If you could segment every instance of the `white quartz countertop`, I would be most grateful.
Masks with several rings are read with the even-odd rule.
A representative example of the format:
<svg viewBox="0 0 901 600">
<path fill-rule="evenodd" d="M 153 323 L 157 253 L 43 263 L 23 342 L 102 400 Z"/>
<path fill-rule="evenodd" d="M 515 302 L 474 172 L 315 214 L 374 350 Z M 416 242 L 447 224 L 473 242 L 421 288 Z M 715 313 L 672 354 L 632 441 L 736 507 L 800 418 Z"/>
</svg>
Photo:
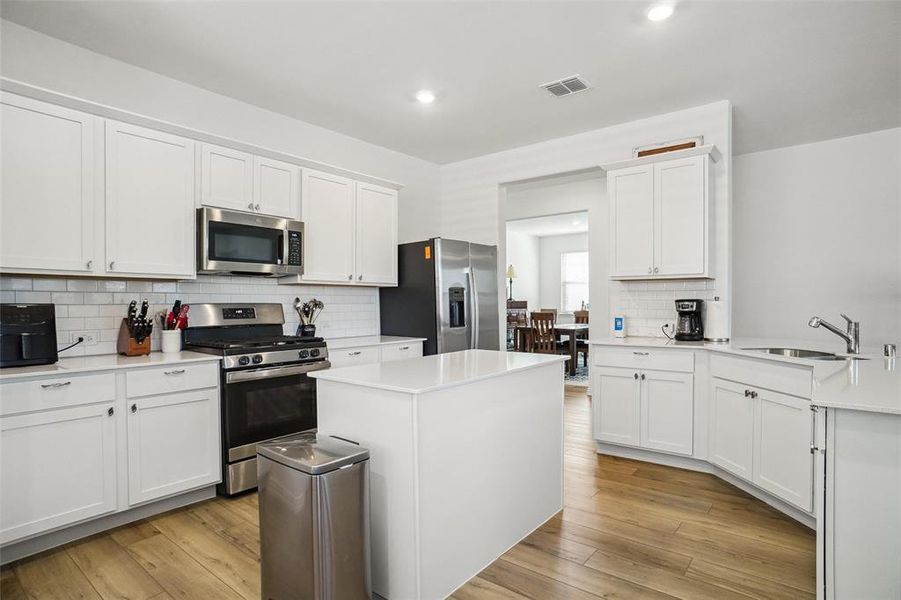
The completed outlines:
<svg viewBox="0 0 901 600">
<path fill-rule="evenodd" d="M 425 341 L 425 338 L 413 337 L 379 335 L 381 336 L 369 336 L 338 338 L 326 338 L 327 348 L 336 350 L 357 347 L 377 346 L 382 345 L 405 343 L 412 343 Z"/>
<path fill-rule="evenodd" d="M 312 377 L 323 380 L 412 394 L 416 394 L 464 384 L 565 361 L 567 357 L 562 355 L 534 354 L 485 350 L 466 350 L 457 352 L 419 357 L 396 361 L 338 368 L 310 373 Z"/>
<path fill-rule="evenodd" d="M 172 365 L 200 362 L 212 362 L 219 361 L 220 357 L 214 355 L 187 351 L 177 353 L 165 354 L 161 352 L 153 352 L 148 355 L 133 357 L 129 357 L 117 354 L 109 354 L 63 358 L 54 364 L 33 366 L 4 368 L 0 370 L 0 381 L 33 377 L 42 377 L 73 374 L 77 373 L 146 367 Z"/>
<path fill-rule="evenodd" d="M 680 342 L 663 338 L 637 337 L 592 339 L 591 344 L 616 347 L 659 348 L 675 348 L 691 350 L 705 350 L 743 356 L 750 358 L 808 366 L 813 370 L 813 387 L 812 404 L 829 408 L 837 408 L 894 414 L 901 414 L 901 369 L 897 359 L 885 359 L 876 348 L 865 348 L 856 356 L 862 360 L 825 361 L 786 357 L 762 353 L 747 348 L 780 347 L 809 349 L 845 355 L 842 341 L 826 339 L 821 342 L 801 340 L 779 340 L 754 338 L 736 339 L 725 343 L 703 342 Z"/>
</svg>

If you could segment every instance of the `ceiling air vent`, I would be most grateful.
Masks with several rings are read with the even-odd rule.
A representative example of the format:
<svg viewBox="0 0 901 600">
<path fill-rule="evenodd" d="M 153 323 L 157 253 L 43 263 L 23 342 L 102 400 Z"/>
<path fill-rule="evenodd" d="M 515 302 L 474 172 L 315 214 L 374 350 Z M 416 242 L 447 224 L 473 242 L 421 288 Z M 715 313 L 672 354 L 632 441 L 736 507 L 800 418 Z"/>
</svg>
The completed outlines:
<svg viewBox="0 0 901 600">
<path fill-rule="evenodd" d="M 577 75 L 575 75 L 559 80 L 543 84 L 539 86 L 545 89 L 554 96 L 560 97 L 569 95 L 589 89 L 590 87 L 588 83 Z"/>
</svg>

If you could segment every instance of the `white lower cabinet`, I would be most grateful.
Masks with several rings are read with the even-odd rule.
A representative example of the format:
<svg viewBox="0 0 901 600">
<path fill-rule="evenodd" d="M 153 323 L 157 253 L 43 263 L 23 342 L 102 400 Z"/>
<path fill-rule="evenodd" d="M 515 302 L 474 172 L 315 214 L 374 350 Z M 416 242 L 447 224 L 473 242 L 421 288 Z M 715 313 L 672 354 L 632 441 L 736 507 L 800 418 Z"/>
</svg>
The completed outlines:
<svg viewBox="0 0 901 600">
<path fill-rule="evenodd" d="M 220 481 L 219 433 L 219 398 L 217 388 L 133 399 L 128 402 L 128 438 L 129 504 L 134 505 Z"/>
<path fill-rule="evenodd" d="M 611 367 L 599 367 L 595 369 L 594 435 L 600 441 L 687 455 L 692 455 L 693 449 L 693 374 L 650 370 L 639 370 Z"/>
<path fill-rule="evenodd" d="M 808 512 L 813 510 L 812 497 L 814 458 L 810 450 L 813 433 L 813 415 L 808 401 L 771 391 L 755 390 L 756 395 L 754 443 L 753 482 L 774 495 Z"/>
<path fill-rule="evenodd" d="M 0 498 L 0 545 L 9 542 L 115 511 L 117 507 L 117 448 L 115 411 L 112 402 L 37 412 L 0 418 L 1 473 Z"/>
<path fill-rule="evenodd" d="M 709 438 L 709 458 L 712 463 L 744 479 L 751 480 L 753 456 L 753 428 L 754 414 L 752 400 L 746 392 L 747 386 L 714 378 L 711 388 L 711 424 Z"/>
</svg>

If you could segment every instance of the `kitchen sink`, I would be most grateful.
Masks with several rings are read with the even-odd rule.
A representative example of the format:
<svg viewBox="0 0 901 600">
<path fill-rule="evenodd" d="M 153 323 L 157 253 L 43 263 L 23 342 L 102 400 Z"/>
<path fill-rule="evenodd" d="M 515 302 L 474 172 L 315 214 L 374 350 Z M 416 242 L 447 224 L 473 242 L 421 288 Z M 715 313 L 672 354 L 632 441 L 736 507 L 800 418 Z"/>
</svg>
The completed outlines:
<svg viewBox="0 0 901 600">
<path fill-rule="evenodd" d="M 814 360 L 845 360 L 849 359 L 858 360 L 868 360 L 857 356 L 845 355 L 840 355 L 832 353 L 804 349 L 792 348 L 772 347 L 770 348 L 742 348 L 743 350 L 756 351 L 769 354 L 787 357 Z"/>
</svg>

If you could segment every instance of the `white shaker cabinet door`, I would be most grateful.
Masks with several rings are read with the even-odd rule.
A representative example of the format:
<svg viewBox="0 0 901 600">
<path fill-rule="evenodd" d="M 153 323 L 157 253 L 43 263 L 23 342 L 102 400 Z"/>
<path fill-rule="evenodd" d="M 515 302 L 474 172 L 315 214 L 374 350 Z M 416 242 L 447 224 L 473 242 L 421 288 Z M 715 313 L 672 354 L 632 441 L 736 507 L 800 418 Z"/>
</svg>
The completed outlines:
<svg viewBox="0 0 901 600">
<path fill-rule="evenodd" d="M 145 276 L 195 277 L 194 156 L 194 141 L 120 122 L 106 121 L 106 271 L 110 274 Z"/>
<path fill-rule="evenodd" d="M 813 435 L 814 420 L 809 401 L 770 391 L 754 389 L 758 395 L 756 407 L 753 482 L 760 487 L 807 512 L 812 512 L 812 497 L 814 457 L 810 451 Z"/>
<path fill-rule="evenodd" d="M 128 402 L 127 422 L 128 428 L 129 503 L 133 505 L 168 496 L 220 481 L 219 408 L 219 395 L 216 387 L 204 390 L 134 399 Z"/>
<path fill-rule="evenodd" d="M 661 371 L 640 371 L 640 378 L 642 391 L 641 404 L 641 447 L 686 455 L 693 454 L 693 374 Z"/>
<path fill-rule="evenodd" d="M 10 269 L 45 270 L 89 274 L 100 269 L 94 256 L 95 134 L 96 118 L 90 115 L 11 94 L 5 93 L 0 96 L 2 106 L 0 136 L 2 140 L 2 188 L 0 208 L 0 267 Z"/>
<path fill-rule="evenodd" d="M 255 212 L 255 202 L 253 196 L 254 172 L 254 158 L 251 154 L 228 148 L 204 143 L 201 147 L 201 205 L 218 207 L 244 211 Z"/>
<path fill-rule="evenodd" d="M 253 198 L 254 204 L 254 210 L 264 214 L 298 220 L 300 212 L 300 168 L 295 165 L 255 155 L 253 176 L 254 184 Z"/>
<path fill-rule="evenodd" d="M 630 277 L 651 275 L 653 271 L 654 226 L 653 222 L 654 202 L 654 175 L 653 164 L 612 171 L 608 173 L 608 197 L 610 205 L 610 276 L 615 277 Z"/>
<path fill-rule="evenodd" d="M 356 240 L 356 282 L 361 283 L 396 285 L 398 277 L 397 272 L 397 192 L 391 189 L 363 183 L 357 183 Z"/>
<path fill-rule="evenodd" d="M 754 415 L 754 403 L 751 397 L 746 394 L 749 390 L 743 385 L 722 380 L 718 378 L 712 378 L 711 389 L 710 407 L 709 458 L 714 464 L 738 476 L 750 481 L 752 477 Z"/>
<path fill-rule="evenodd" d="M 708 226 L 707 171 L 706 166 L 708 159 L 705 155 L 669 161 L 654 165 L 654 274 L 670 276 L 694 276 L 703 275 L 707 273 Z"/>
<path fill-rule="evenodd" d="M 635 446 L 640 446 L 640 382 L 637 370 L 596 366 L 593 390 L 593 420 L 594 438 L 600 441 Z"/>
<path fill-rule="evenodd" d="M 0 492 L 0 543 L 5 543 L 114 511 L 117 507 L 116 483 L 117 469 L 116 418 L 112 403 L 53 410 L 0 418 L 0 460 L 2 464 Z"/>
<path fill-rule="evenodd" d="M 302 173 L 302 203 L 301 218 L 304 223 L 304 280 L 316 282 L 337 282 L 352 283 L 355 271 L 356 205 L 355 201 L 356 183 L 348 178 L 316 171 L 304 169 Z"/>
</svg>

